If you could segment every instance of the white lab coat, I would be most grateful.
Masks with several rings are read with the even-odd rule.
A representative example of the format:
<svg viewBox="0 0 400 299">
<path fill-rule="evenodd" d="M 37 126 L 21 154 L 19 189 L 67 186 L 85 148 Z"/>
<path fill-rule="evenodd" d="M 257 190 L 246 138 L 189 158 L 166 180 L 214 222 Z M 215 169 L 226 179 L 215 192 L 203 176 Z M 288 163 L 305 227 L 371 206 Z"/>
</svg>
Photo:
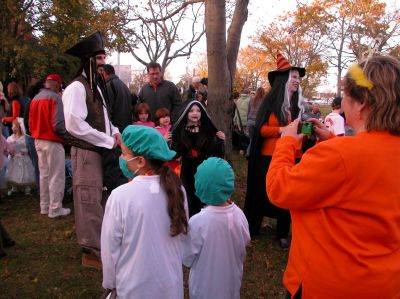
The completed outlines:
<svg viewBox="0 0 400 299">
<path fill-rule="evenodd" d="M 128 298 L 149 299 L 176 299 L 183 298 L 182 242 L 185 237 L 181 234 L 175 237 L 170 237 L 170 220 L 167 210 L 167 197 L 159 182 L 159 175 L 153 176 L 138 176 L 134 180 L 115 189 L 108 199 L 104 216 L 101 235 L 101 254 L 103 266 L 103 287 L 110 289 L 116 288 L 118 299 Z M 187 212 L 187 203 L 185 194 L 185 208 Z"/>
<path fill-rule="evenodd" d="M 250 240 L 250 236 L 247 219 L 241 209 L 234 204 L 227 206 L 208 206 L 202 209 L 201 212 L 195 215 L 190 218 L 189 225 L 189 235 L 185 242 L 183 263 L 190 268 L 191 266 L 189 278 L 189 289 L 190 299 L 208 299 L 212 298 L 221 299 L 233 299 L 240 298 L 240 290 L 243 271 L 243 264 L 246 253 L 246 246 Z"/>
</svg>

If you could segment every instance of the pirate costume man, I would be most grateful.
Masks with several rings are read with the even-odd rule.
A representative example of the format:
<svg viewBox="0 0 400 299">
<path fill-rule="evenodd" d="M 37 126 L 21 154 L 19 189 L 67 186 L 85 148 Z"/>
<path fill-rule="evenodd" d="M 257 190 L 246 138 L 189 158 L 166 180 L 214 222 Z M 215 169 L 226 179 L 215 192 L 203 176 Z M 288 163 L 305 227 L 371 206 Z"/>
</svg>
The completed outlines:
<svg viewBox="0 0 400 299">
<path fill-rule="evenodd" d="M 73 192 L 76 230 L 78 243 L 83 248 L 82 265 L 90 267 L 101 268 L 100 255 L 100 239 L 102 222 L 104 210 L 102 202 L 103 188 L 102 150 L 116 148 L 120 140 L 121 136 L 117 128 L 113 126 L 109 119 L 104 97 L 100 87 L 101 82 L 97 72 L 97 67 L 105 62 L 104 38 L 100 32 L 97 32 L 84 39 L 64 53 L 81 58 L 81 66 L 74 80 L 65 90 L 62 97 L 64 108 L 65 124 L 68 132 L 67 143 L 72 145 L 71 156 L 73 171 Z"/>
</svg>

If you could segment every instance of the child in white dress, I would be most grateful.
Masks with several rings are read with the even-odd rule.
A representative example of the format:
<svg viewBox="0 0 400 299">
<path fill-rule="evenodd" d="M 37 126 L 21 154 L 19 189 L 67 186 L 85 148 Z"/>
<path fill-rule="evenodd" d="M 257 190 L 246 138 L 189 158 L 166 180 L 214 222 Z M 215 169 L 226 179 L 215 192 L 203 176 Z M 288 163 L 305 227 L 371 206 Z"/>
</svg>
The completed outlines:
<svg viewBox="0 0 400 299">
<path fill-rule="evenodd" d="M 170 161 L 177 153 L 170 150 L 162 136 L 155 129 L 145 126 L 130 126 L 125 128 L 122 135 L 121 154 L 119 161 L 121 170 L 126 177 L 134 180 L 113 190 L 107 201 L 101 232 L 101 252 L 103 271 L 103 287 L 117 294 L 117 298 L 164 299 L 184 299 L 182 260 L 182 240 L 187 231 L 187 203 L 185 194 L 178 176 L 168 166 L 164 166 L 164 161 Z"/>
<path fill-rule="evenodd" d="M 244 214 L 240 208 L 229 199 L 234 190 L 234 174 L 232 168 L 225 160 L 213 157 L 206 160 L 198 166 L 195 176 L 195 186 L 196 194 L 206 206 L 197 214 L 191 217 L 189 221 L 189 235 L 185 242 L 183 264 L 190 268 L 189 281 L 189 299 L 208 299 L 212 298 L 225 299 L 239 299 L 243 268 L 246 252 L 246 246 L 250 241 L 250 237 L 248 223 Z"/>
<path fill-rule="evenodd" d="M 9 137 L 7 139 L 8 144 L 11 146 L 10 156 L 10 160 L 7 168 L 6 177 L 7 182 L 12 186 L 8 193 L 9 196 L 17 192 L 17 186 L 21 186 L 24 187 L 25 193 L 26 195 L 30 195 L 31 185 L 35 183 L 35 178 L 33 165 L 29 156 L 25 141 L 24 131 L 19 119 L 15 119 L 12 123 L 12 130 L 13 134 Z"/>
</svg>

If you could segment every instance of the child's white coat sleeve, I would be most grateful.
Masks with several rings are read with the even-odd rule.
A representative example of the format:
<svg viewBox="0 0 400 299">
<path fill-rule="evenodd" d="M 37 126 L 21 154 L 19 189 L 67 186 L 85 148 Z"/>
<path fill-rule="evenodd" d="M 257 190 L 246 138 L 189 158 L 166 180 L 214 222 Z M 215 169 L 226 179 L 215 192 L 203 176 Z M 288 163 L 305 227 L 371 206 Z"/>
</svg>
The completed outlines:
<svg viewBox="0 0 400 299">
<path fill-rule="evenodd" d="M 183 258 L 183 264 L 188 267 L 192 267 L 193 265 L 197 260 L 202 248 L 203 244 L 203 239 L 200 233 L 200 227 L 198 227 L 194 222 L 192 217 L 189 222 L 189 229 L 188 236 L 184 239 Z"/>
<path fill-rule="evenodd" d="M 118 212 L 118 208 L 113 199 L 111 194 L 107 202 L 106 208 L 103 220 L 101 234 L 101 255 L 103 270 L 103 287 L 106 289 L 112 289 L 116 288 L 116 270 L 118 261 L 120 256 L 122 239 L 123 229 L 121 222 L 120 216 L 122 216 Z"/>
</svg>

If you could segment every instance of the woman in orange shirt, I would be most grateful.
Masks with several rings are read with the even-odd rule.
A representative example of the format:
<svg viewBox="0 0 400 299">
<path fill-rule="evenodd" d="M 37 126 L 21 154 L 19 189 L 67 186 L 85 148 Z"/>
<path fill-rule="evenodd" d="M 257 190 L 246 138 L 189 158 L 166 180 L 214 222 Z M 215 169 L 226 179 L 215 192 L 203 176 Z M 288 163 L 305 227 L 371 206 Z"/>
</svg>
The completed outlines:
<svg viewBox="0 0 400 299">
<path fill-rule="evenodd" d="M 277 69 L 268 73 L 268 77 L 271 85 L 271 89 L 262 104 L 257 115 L 253 139 L 252 140 L 249 158 L 248 171 L 247 190 L 244 211 L 249 223 L 250 233 L 252 237 L 258 235 L 263 218 L 265 216 L 277 218 L 277 237 L 283 250 L 289 247 L 288 235 L 291 221 L 289 211 L 280 208 L 270 203 L 266 195 L 265 178 L 274 150 L 276 142 L 280 136 L 282 129 L 292 120 L 297 118 L 303 108 L 301 93 L 299 89 L 300 80 L 305 74 L 305 68 L 294 67 L 283 57 L 281 53 L 277 53 Z M 299 150 L 297 157 L 301 156 L 301 150 Z"/>
<path fill-rule="evenodd" d="M 297 134 L 298 119 L 282 130 L 281 138 L 277 143 L 266 179 L 268 196 L 273 203 L 282 208 L 290 209 L 293 222 L 292 242 L 287 267 L 284 276 L 284 284 L 291 295 L 287 298 L 361 298 L 366 299 L 385 298 L 389 299 L 400 298 L 400 90 L 400 61 L 388 56 L 376 56 L 350 67 L 344 81 L 344 95 L 342 104 L 348 123 L 355 129 L 356 135 L 351 137 L 333 138 L 319 143 L 304 154 L 300 163 L 294 166 L 294 150 L 302 140 L 302 136 Z M 314 120 L 316 135 L 322 140 L 327 139 L 329 132 L 323 125 Z"/>
</svg>

